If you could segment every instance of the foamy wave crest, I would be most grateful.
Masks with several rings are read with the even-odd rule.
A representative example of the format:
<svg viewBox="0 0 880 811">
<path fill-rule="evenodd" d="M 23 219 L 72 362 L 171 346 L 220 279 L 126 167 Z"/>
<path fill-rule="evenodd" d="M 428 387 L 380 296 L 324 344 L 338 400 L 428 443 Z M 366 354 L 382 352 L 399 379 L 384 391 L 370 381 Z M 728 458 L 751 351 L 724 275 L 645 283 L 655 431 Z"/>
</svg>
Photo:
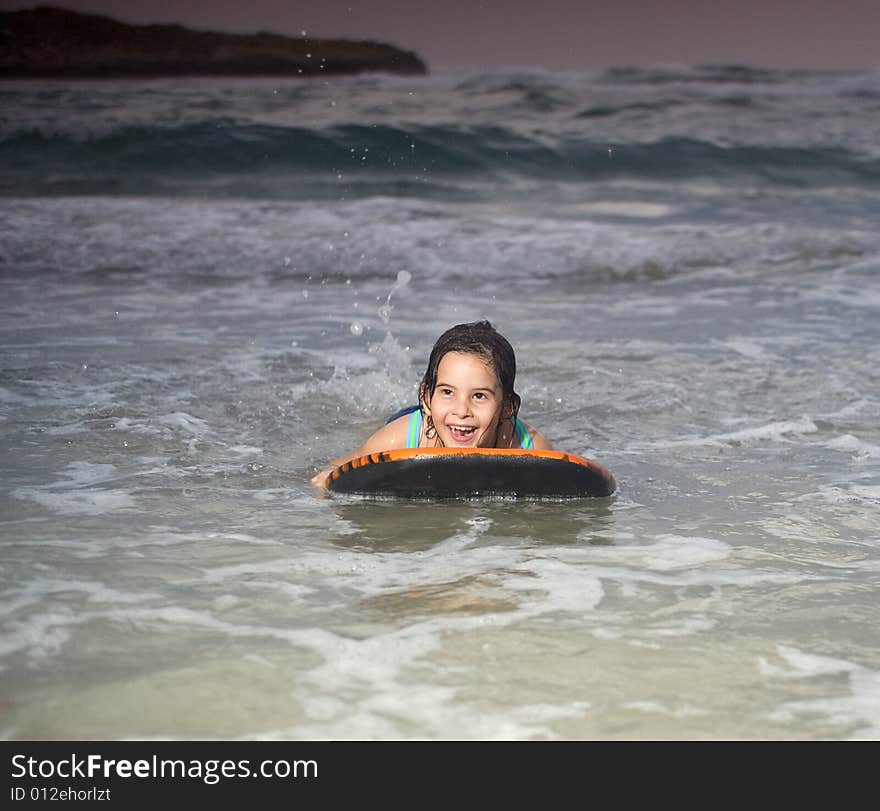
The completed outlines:
<svg viewBox="0 0 880 811">
<path fill-rule="evenodd" d="M 502 125 L 454 124 L 342 124 L 328 129 L 235 122 L 203 122 L 166 126 L 124 126 L 114 131 L 83 136 L 25 130 L 5 134 L 1 144 L 7 157 L 0 173 L 0 188 L 6 194 L 190 194 L 208 191 L 222 195 L 302 198 L 316 195 L 321 187 L 336 197 L 383 193 L 413 196 L 461 195 L 466 191 L 462 181 L 559 180 L 568 182 L 636 179 L 661 182 L 712 177 L 717 181 L 769 182 L 783 186 L 851 186 L 870 189 L 880 185 L 880 159 L 839 147 L 754 144 L 723 144 L 708 140 L 670 135 L 651 141 L 610 142 L 566 132 L 551 138 L 546 132 L 531 133 Z"/>
</svg>

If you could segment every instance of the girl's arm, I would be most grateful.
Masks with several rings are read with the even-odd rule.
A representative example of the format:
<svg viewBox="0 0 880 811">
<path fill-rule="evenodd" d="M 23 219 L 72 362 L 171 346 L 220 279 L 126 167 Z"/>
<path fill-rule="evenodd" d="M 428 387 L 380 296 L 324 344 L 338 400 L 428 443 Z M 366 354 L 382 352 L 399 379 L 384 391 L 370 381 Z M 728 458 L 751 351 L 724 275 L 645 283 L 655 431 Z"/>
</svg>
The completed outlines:
<svg viewBox="0 0 880 811">
<path fill-rule="evenodd" d="M 375 432 L 353 453 L 331 460 L 328 465 L 311 479 L 312 484 L 321 487 L 326 487 L 329 473 L 338 466 L 364 455 L 406 446 L 410 416 L 407 414 L 383 426 Z"/>
</svg>

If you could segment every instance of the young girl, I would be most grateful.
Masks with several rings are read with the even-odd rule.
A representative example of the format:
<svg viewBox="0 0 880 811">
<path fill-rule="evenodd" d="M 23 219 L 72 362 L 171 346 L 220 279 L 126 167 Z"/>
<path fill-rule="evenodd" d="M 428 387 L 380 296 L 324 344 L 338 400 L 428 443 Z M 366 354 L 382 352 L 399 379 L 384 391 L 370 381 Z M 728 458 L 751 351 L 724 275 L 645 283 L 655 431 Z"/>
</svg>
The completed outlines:
<svg viewBox="0 0 880 811">
<path fill-rule="evenodd" d="M 315 484 L 324 487 L 331 469 L 361 455 L 399 448 L 459 447 L 553 449 L 543 435 L 518 417 L 520 398 L 513 388 L 516 370 L 515 354 L 510 344 L 487 320 L 456 325 L 442 334 L 433 347 L 425 374 L 419 386 L 419 404 L 397 413 L 381 428 L 373 434 L 352 454 L 333 460 L 311 480 Z"/>
</svg>

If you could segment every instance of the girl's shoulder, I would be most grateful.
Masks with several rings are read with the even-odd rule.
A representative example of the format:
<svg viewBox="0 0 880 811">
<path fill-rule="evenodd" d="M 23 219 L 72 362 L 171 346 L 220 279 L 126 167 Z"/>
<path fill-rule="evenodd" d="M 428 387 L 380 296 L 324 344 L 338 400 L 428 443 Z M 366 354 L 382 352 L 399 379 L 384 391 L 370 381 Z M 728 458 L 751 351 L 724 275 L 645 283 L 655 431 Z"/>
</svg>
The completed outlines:
<svg viewBox="0 0 880 811">
<path fill-rule="evenodd" d="M 553 450 L 552 445 L 541 432 L 529 423 L 518 418 L 518 420 L 525 428 L 531 438 L 532 447 L 536 450 Z"/>
<path fill-rule="evenodd" d="M 387 422 L 370 436 L 357 451 L 358 455 L 362 455 L 406 447 L 413 412 L 408 411 L 400 416 L 392 415 L 389 422 Z"/>
</svg>

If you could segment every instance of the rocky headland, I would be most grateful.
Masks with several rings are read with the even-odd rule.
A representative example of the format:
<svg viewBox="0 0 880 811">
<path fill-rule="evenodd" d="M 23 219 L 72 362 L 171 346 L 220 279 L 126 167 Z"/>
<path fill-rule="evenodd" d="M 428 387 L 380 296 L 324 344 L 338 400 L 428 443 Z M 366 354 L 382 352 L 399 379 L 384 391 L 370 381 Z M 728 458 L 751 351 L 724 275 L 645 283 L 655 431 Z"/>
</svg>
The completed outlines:
<svg viewBox="0 0 880 811">
<path fill-rule="evenodd" d="M 13 12 L 0 12 L 0 78 L 149 78 L 195 76 L 296 76 L 309 77 L 377 72 L 418 75 L 427 73 L 427 65 L 415 54 L 384 43 L 336 39 L 294 38 L 271 33 L 235 34 L 196 30 L 177 25 L 130 25 L 105 17 L 78 13 L 54 7 L 37 7 Z"/>
</svg>

